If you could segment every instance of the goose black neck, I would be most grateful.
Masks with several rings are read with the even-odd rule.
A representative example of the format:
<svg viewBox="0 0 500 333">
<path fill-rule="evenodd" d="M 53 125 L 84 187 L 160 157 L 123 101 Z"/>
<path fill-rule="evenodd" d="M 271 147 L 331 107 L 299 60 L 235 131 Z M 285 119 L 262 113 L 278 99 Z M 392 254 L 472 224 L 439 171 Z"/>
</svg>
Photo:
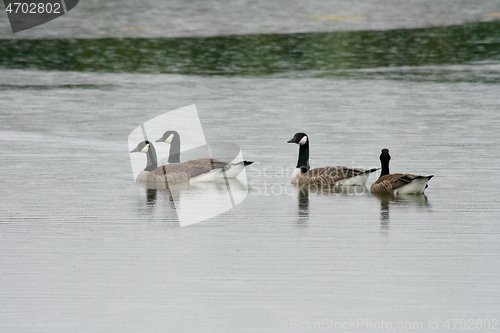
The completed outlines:
<svg viewBox="0 0 500 333">
<path fill-rule="evenodd" d="M 307 172 L 310 169 L 309 164 L 309 142 L 308 140 L 305 144 L 301 145 L 300 144 L 299 155 L 297 165 L 296 167 L 301 169 L 306 168 Z"/>
<path fill-rule="evenodd" d="M 169 159 L 168 160 L 169 163 L 180 163 L 180 139 L 176 134 L 176 137 L 175 135 L 170 143 Z"/>
<path fill-rule="evenodd" d="M 145 169 L 143 170 L 148 171 L 152 171 L 156 169 L 157 167 L 157 157 L 155 149 L 152 143 L 149 143 L 149 148 L 147 154 L 146 152 L 147 158 L 147 164 Z"/>
<path fill-rule="evenodd" d="M 382 176 L 390 174 L 389 169 L 389 164 L 390 158 L 383 158 L 381 155 L 381 172 L 380 176 Z"/>
</svg>

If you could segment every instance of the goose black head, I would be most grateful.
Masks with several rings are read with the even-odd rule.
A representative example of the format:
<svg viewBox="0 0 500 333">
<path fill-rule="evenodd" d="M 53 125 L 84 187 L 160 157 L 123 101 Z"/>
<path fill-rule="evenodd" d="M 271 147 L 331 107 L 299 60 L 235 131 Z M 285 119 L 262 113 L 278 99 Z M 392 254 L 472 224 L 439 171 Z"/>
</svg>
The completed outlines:
<svg viewBox="0 0 500 333">
<path fill-rule="evenodd" d="M 391 158 L 389 154 L 389 150 L 387 149 L 382 149 L 380 157 L 381 165 L 382 168 L 380 176 L 388 175 L 390 173 L 389 168 L 389 162 Z"/>
<path fill-rule="evenodd" d="M 301 132 L 297 132 L 292 139 L 287 142 L 288 143 L 295 143 L 301 145 L 301 146 L 306 144 L 308 142 L 308 138 L 306 134 Z"/>
<path fill-rule="evenodd" d="M 382 149 L 380 157 L 381 162 L 382 161 L 390 161 L 391 157 L 390 158 L 389 150 L 387 149 Z"/>
<path fill-rule="evenodd" d="M 136 152 L 140 152 L 145 153 L 147 154 L 150 148 L 151 144 L 150 142 L 146 140 L 147 141 L 143 141 L 138 144 L 137 147 L 130 151 L 130 153 Z"/>
<path fill-rule="evenodd" d="M 160 142 L 171 143 L 174 138 L 179 138 L 179 135 L 177 131 L 176 131 L 168 130 L 170 131 L 166 131 L 160 139 L 156 140 L 156 142 Z"/>
</svg>

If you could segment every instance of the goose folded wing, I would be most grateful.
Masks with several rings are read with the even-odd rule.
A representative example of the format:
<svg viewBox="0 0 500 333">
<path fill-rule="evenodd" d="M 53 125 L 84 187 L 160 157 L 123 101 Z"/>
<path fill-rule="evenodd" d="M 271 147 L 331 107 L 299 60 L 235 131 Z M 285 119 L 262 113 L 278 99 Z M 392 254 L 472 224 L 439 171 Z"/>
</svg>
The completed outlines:
<svg viewBox="0 0 500 333">
<path fill-rule="evenodd" d="M 390 174 L 379 178 L 376 183 L 380 183 L 385 181 L 389 182 L 392 186 L 393 191 L 394 190 L 410 183 L 421 176 L 418 176 L 410 174 Z"/>
<path fill-rule="evenodd" d="M 363 173 L 367 172 L 367 170 L 355 168 L 351 168 L 340 166 L 333 167 L 326 167 L 313 169 L 308 172 L 307 175 L 313 177 L 326 177 L 330 178 L 335 182 L 340 180 L 349 178 L 357 176 Z"/>
<path fill-rule="evenodd" d="M 202 159 L 190 160 L 183 163 L 200 166 L 207 167 L 211 169 L 218 168 L 222 168 L 229 164 L 220 160 L 209 158 L 200 158 Z"/>
<path fill-rule="evenodd" d="M 212 169 L 207 167 L 189 164 L 183 163 L 172 163 L 159 167 L 152 172 L 158 176 L 166 175 L 170 176 L 174 178 L 176 174 L 177 175 L 186 175 L 190 178 L 195 177 L 208 172 Z"/>
<path fill-rule="evenodd" d="M 337 181 L 359 175 L 361 173 L 366 171 L 362 169 L 359 169 L 337 166 L 335 167 L 328 167 L 316 168 L 308 171 L 300 180 L 300 184 L 335 184 Z"/>
</svg>

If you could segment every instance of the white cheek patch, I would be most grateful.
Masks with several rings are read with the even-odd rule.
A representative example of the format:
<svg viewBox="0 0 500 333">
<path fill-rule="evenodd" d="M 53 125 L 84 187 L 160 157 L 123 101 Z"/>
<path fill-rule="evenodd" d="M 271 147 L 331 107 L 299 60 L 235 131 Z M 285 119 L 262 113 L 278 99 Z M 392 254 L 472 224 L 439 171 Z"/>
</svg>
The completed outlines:
<svg viewBox="0 0 500 333">
<path fill-rule="evenodd" d="M 307 136 L 305 136 L 299 141 L 299 145 L 304 145 L 307 141 Z"/>
<path fill-rule="evenodd" d="M 175 134 L 170 134 L 170 136 L 164 141 L 167 143 L 171 143 L 172 139 L 173 141 L 174 135 Z"/>
<path fill-rule="evenodd" d="M 141 152 L 146 153 L 149 151 L 149 144 L 147 145 L 145 145 L 143 149 L 142 148 Z"/>
</svg>

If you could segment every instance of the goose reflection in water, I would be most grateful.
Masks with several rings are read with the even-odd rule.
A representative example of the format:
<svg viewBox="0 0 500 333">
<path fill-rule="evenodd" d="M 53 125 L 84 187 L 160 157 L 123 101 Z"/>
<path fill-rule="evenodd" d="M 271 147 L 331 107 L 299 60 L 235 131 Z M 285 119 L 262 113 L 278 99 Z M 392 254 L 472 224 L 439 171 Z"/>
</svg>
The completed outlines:
<svg viewBox="0 0 500 333">
<path fill-rule="evenodd" d="M 149 206 L 154 206 L 156 202 L 157 198 L 157 189 L 146 189 L 146 205 Z"/>
<path fill-rule="evenodd" d="M 142 196 L 143 200 L 139 204 L 138 209 L 142 217 L 143 216 L 148 216 L 153 219 L 165 222 L 179 222 L 177 216 L 173 197 L 171 192 L 169 189 L 147 188 L 143 188 Z"/>
<path fill-rule="evenodd" d="M 222 179 L 224 180 L 202 183 L 191 183 L 169 184 L 158 182 L 139 182 L 139 186 L 145 188 L 146 192 L 146 206 L 155 207 L 154 215 L 161 214 L 167 216 L 176 214 L 176 220 L 183 226 L 199 222 L 221 214 L 233 208 L 243 200 L 247 195 L 248 191 L 246 185 L 237 179 Z"/>
<path fill-rule="evenodd" d="M 304 185 L 292 184 L 292 186 L 296 189 L 298 196 L 297 202 L 298 204 L 298 217 L 299 217 L 298 221 L 299 225 L 307 225 L 307 223 L 309 215 L 309 187 L 308 185 Z"/>
<path fill-rule="evenodd" d="M 307 222 L 309 215 L 309 193 L 313 194 L 317 196 L 338 195 L 352 196 L 361 195 L 365 195 L 369 193 L 367 187 L 363 185 L 346 186 L 336 185 L 325 185 L 317 184 L 305 185 L 293 184 L 292 182 L 292 186 L 297 193 L 298 215 L 300 224 Z"/>
<path fill-rule="evenodd" d="M 388 229 L 390 216 L 389 210 L 390 206 L 407 207 L 413 206 L 422 207 L 429 206 L 427 198 L 424 194 L 380 194 L 372 193 L 372 196 L 376 197 L 380 200 L 381 204 L 380 213 L 381 227 L 387 229 Z"/>
</svg>

